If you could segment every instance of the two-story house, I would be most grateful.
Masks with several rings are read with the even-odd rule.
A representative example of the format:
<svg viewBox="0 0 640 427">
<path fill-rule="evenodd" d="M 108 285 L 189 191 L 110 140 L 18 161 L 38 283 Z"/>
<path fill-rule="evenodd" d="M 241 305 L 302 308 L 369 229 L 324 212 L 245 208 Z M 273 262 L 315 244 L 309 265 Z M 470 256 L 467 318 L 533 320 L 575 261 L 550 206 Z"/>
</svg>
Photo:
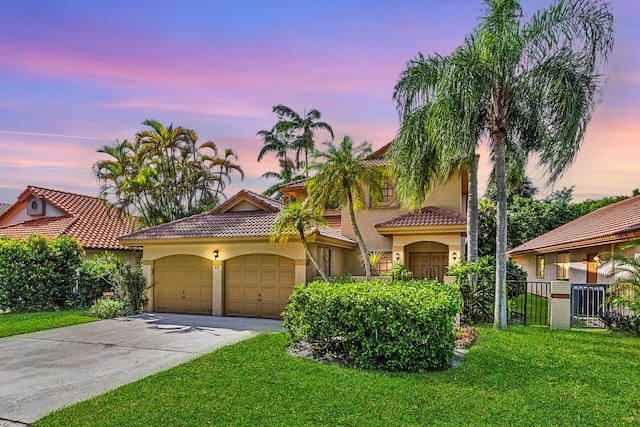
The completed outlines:
<svg viewBox="0 0 640 427">
<path fill-rule="evenodd" d="M 143 264 L 146 278 L 153 286 L 149 294 L 150 310 L 234 316 L 279 317 L 286 305 L 293 286 L 313 279 L 317 275 L 299 239 L 292 238 L 286 243 L 271 243 L 269 234 L 277 214 L 284 204 L 244 189 L 212 211 L 129 234 L 121 238 L 121 244 L 143 247 Z M 359 227 L 369 251 L 384 252 L 383 260 L 374 267 L 377 274 L 388 271 L 395 261 L 403 262 L 419 278 L 436 278 L 442 280 L 449 265 L 462 258 L 466 228 L 466 207 L 467 185 L 466 173 L 462 171 L 445 184 L 435 187 L 424 207 L 416 212 L 409 212 L 399 206 L 393 182 L 385 185 L 383 202 L 356 214 Z M 348 212 L 344 209 L 324 212 L 330 226 L 319 229 L 307 241 L 326 271 L 331 275 L 349 274 L 358 276 L 364 273 Z M 282 188 L 283 192 L 298 200 L 306 196 L 305 181 L 296 181 Z M 386 167 L 385 155 L 388 145 L 373 153 L 367 161 L 381 167 Z"/>
</svg>

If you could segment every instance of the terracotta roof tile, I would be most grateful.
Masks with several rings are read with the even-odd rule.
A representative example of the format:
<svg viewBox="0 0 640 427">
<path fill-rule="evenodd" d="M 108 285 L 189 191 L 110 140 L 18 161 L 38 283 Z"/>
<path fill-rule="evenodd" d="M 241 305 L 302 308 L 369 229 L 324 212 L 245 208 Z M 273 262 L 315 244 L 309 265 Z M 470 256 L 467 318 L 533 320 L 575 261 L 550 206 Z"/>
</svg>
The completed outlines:
<svg viewBox="0 0 640 427">
<path fill-rule="evenodd" d="M 11 206 L 11 204 L 1 203 L 0 204 L 0 215 L 5 211 Z"/>
<path fill-rule="evenodd" d="M 306 184 L 307 178 L 303 179 L 297 180 L 286 184 L 280 187 L 280 189 L 290 189 L 305 188 Z"/>
<path fill-rule="evenodd" d="M 101 202 L 98 198 L 45 188 L 30 186 L 19 196 L 19 200 L 11 206 L 18 209 L 22 202 L 32 195 L 43 199 L 65 213 L 67 217 L 57 216 L 47 216 L 10 225 L 0 227 L 0 235 L 7 235 L 11 237 L 25 237 L 31 234 L 37 233 L 52 237 L 60 235 L 66 235 L 74 237 L 88 249 L 133 250 L 122 245 L 117 241 L 118 236 L 132 232 L 135 228 L 133 224 L 123 217 L 118 210 Z"/>
<path fill-rule="evenodd" d="M 197 215 L 138 231 L 121 237 L 122 240 L 150 240 L 204 238 L 262 237 L 268 237 L 276 216 L 278 212 L 256 211 L 228 211 L 221 213 L 206 213 Z M 321 228 L 319 234 L 341 240 L 352 242 L 352 240 L 329 228 Z"/>
<path fill-rule="evenodd" d="M 283 208 L 285 204 L 279 201 L 248 190 L 241 190 L 229 199 L 212 210 L 212 213 L 221 213 L 225 212 L 231 208 L 240 200 L 247 199 L 255 203 L 255 204 L 268 211 L 276 212 Z"/>
<path fill-rule="evenodd" d="M 511 255 L 528 252 L 539 251 L 563 245 L 591 242 L 603 239 L 622 237 L 630 233 L 640 233 L 640 196 L 635 196 L 616 203 L 603 207 L 535 238 L 509 251 Z"/>
<path fill-rule="evenodd" d="M 406 214 L 405 214 L 377 224 L 375 226 L 376 228 L 381 227 L 393 227 L 430 226 L 453 225 L 466 225 L 466 216 L 439 208 L 433 207 L 425 207 L 415 212 Z"/>
<path fill-rule="evenodd" d="M 324 217 L 327 221 L 329 225 L 330 228 L 338 230 L 341 230 L 341 215 L 324 215 Z"/>
</svg>

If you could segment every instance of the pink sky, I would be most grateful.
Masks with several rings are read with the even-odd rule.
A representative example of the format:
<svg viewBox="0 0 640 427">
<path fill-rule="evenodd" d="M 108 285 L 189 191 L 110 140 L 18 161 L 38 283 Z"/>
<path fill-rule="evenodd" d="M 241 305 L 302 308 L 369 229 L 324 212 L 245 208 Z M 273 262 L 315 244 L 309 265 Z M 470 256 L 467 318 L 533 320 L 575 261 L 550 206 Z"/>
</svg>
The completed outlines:
<svg viewBox="0 0 640 427">
<path fill-rule="evenodd" d="M 10 202 L 29 184 L 95 195 L 98 187 L 90 166 L 102 157 L 95 151 L 102 145 L 133 138 L 145 119 L 152 118 L 166 124 L 172 123 L 196 129 L 202 142 L 209 140 L 236 150 L 247 177 L 242 183 L 236 179 L 226 192 L 229 196 L 242 187 L 261 192 L 273 183 L 258 177 L 278 164 L 273 160 L 255 161 L 262 144 L 256 133 L 275 124 L 271 106 L 282 103 L 300 111 L 316 107 L 333 127 L 338 138 L 348 134 L 358 141 L 367 140 L 375 149 L 392 140 L 399 125 L 391 92 L 406 62 L 418 54 L 449 53 L 476 24 L 483 3 L 475 0 L 429 1 L 349 1 L 312 3 L 299 1 L 249 2 L 164 1 L 159 4 L 153 1 L 55 1 L 10 0 L 3 2 L 3 24 L 0 28 L 0 144 L 0 202 Z M 577 200 L 629 193 L 640 185 L 638 136 L 640 132 L 640 5 L 632 0 L 613 0 L 611 4 L 615 19 L 615 50 L 604 72 L 608 81 L 601 105 L 597 109 L 576 162 L 554 188 L 574 185 Z M 548 5 L 550 1 L 522 0 L 525 16 Z M 486 149 L 482 149 L 481 183 L 489 173 Z M 530 175 L 542 190 L 543 174 L 532 165 Z"/>
</svg>

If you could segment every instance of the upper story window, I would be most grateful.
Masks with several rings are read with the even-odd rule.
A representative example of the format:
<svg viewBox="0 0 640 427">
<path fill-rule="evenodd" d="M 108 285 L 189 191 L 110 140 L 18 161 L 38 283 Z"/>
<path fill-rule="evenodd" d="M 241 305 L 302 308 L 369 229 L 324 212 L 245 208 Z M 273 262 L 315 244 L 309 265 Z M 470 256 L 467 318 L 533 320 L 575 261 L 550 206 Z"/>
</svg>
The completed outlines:
<svg viewBox="0 0 640 427">
<path fill-rule="evenodd" d="M 543 255 L 536 255 L 536 278 L 544 278 L 545 276 L 545 256 Z"/>
<path fill-rule="evenodd" d="M 397 195 L 396 190 L 394 185 L 390 183 L 386 183 L 382 188 L 381 195 L 382 193 L 382 200 L 378 203 L 371 203 L 371 207 L 388 207 L 395 206 L 396 198 L 397 200 Z"/>
<path fill-rule="evenodd" d="M 561 253 L 557 253 L 556 257 L 557 273 L 556 278 L 560 280 L 569 280 L 569 252 L 563 252 Z"/>
</svg>

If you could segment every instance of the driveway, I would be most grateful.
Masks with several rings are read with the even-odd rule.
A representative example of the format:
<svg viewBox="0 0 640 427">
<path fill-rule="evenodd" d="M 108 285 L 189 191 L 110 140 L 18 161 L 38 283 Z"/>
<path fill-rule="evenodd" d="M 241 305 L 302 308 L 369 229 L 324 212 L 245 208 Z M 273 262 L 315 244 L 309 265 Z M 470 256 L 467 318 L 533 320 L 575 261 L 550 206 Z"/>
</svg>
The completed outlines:
<svg viewBox="0 0 640 427">
<path fill-rule="evenodd" d="M 274 320 L 151 313 L 129 318 L 106 320 L 10 337 L 0 338 L 0 427 L 25 425 L 35 421 L 52 411 L 78 402 L 157 372 L 164 370 L 219 348 L 251 337 L 261 332 L 279 331 L 281 322 Z"/>
</svg>

